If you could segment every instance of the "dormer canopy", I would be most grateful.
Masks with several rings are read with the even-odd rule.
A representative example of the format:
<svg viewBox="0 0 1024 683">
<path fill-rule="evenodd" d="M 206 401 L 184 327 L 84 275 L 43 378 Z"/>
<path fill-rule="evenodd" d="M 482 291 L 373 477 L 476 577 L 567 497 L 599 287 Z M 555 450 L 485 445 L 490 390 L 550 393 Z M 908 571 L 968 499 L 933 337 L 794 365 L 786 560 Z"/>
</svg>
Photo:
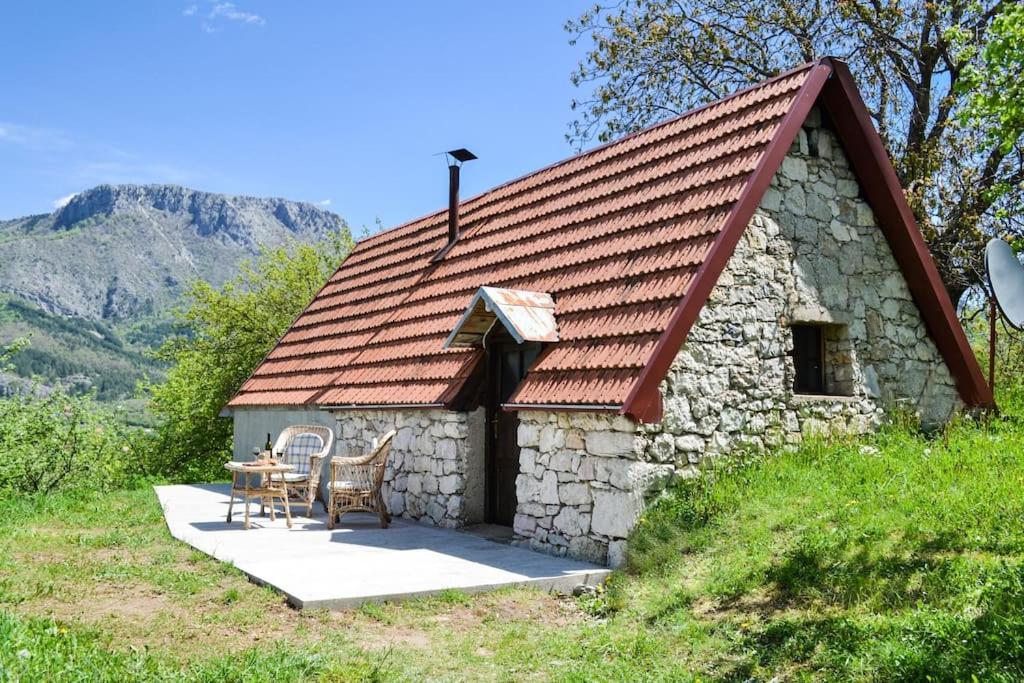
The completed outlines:
<svg viewBox="0 0 1024 683">
<path fill-rule="evenodd" d="M 517 342 L 557 342 L 559 338 L 554 313 L 554 300 L 549 293 L 507 289 L 483 286 L 476 293 L 445 343 L 445 348 L 478 348 L 483 346 L 484 338 L 496 322 L 500 322 Z"/>
</svg>

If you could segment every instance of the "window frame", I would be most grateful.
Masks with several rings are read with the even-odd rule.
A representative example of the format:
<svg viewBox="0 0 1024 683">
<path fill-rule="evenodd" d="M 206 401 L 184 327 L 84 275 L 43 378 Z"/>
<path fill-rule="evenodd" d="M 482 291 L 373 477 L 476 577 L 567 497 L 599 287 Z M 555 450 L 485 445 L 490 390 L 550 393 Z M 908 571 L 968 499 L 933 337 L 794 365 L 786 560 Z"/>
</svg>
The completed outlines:
<svg viewBox="0 0 1024 683">
<path fill-rule="evenodd" d="M 826 331 L 826 326 L 821 324 L 799 322 L 790 325 L 792 340 L 792 350 L 790 354 L 793 361 L 794 375 L 792 386 L 793 393 L 799 395 L 815 395 L 824 396 L 829 395 L 826 377 L 826 351 L 825 347 Z M 816 354 L 817 365 L 812 377 L 807 377 L 807 367 L 814 365 L 815 357 L 803 358 L 804 352 Z M 807 339 L 805 335 L 812 331 L 815 339 Z"/>
</svg>

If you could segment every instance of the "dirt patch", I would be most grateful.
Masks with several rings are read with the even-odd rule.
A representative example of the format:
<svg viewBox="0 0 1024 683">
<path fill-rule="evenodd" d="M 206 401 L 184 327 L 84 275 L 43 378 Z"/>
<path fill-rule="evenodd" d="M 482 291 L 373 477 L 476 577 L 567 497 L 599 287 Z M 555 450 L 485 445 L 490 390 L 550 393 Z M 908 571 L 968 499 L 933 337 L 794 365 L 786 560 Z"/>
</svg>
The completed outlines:
<svg viewBox="0 0 1024 683">
<path fill-rule="evenodd" d="M 214 654 L 245 649 L 263 642 L 292 641 L 300 638 L 305 642 L 320 640 L 329 625 L 319 628 L 316 620 L 292 609 L 283 603 L 253 604 L 250 599 L 239 605 L 227 604 L 219 597 L 232 586 L 242 592 L 253 588 L 228 581 L 215 583 L 208 595 L 196 596 L 183 601 L 154 588 L 136 584 L 117 585 L 97 583 L 89 587 L 77 585 L 74 593 L 66 591 L 23 603 L 16 609 L 25 614 L 48 617 L 64 622 L 100 628 L 112 636 L 109 646 L 116 650 L 155 649 L 184 660 L 204 651 Z M 233 618 L 235 608 L 240 611 L 238 618 Z"/>
<path fill-rule="evenodd" d="M 577 624 L 588 619 L 572 599 L 530 591 L 514 591 L 476 595 L 465 603 L 437 606 L 429 612 L 424 612 L 415 607 L 407 611 L 400 606 L 390 608 L 383 621 L 355 611 L 331 613 L 329 618 L 338 626 L 347 629 L 353 636 L 355 645 L 370 650 L 377 650 L 396 645 L 424 649 L 431 647 L 439 637 L 449 634 L 460 636 L 481 632 L 481 627 L 493 622 L 506 623 L 521 621 L 535 622 L 550 627 L 565 627 Z M 489 657 L 494 653 L 482 646 L 478 654 Z"/>
<path fill-rule="evenodd" d="M 737 597 L 725 600 L 718 600 L 707 598 L 700 598 L 694 602 L 691 609 L 695 617 L 714 622 L 729 620 L 753 623 L 766 622 L 805 615 L 809 609 L 816 613 L 824 613 L 832 610 L 831 606 L 804 601 L 796 602 L 774 591 L 759 589 Z"/>
<path fill-rule="evenodd" d="M 386 649 L 395 646 L 409 647 L 419 649 L 429 649 L 433 644 L 433 639 L 425 632 L 411 627 L 393 626 L 378 623 L 375 625 L 361 626 L 357 643 L 362 648 L 373 651 Z"/>
<path fill-rule="evenodd" d="M 481 595 L 466 604 L 456 605 L 428 618 L 428 623 L 459 633 L 475 631 L 486 622 L 533 622 L 552 627 L 566 627 L 585 621 L 588 617 L 579 609 L 573 600 L 560 596 L 524 591 Z"/>
</svg>

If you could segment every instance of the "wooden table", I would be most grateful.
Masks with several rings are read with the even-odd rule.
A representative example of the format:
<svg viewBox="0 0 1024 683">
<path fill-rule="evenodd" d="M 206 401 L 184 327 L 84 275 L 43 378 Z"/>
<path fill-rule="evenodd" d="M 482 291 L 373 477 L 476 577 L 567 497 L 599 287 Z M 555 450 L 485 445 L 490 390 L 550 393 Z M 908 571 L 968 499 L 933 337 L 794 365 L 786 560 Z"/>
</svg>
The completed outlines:
<svg viewBox="0 0 1024 683">
<path fill-rule="evenodd" d="M 232 520 L 232 509 L 236 495 L 243 497 L 245 508 L 245 516 L 244 529 L 250 529 L 249 510 L 249 502 L 251 498 L 259 498 L 262 505 L 269 504 L 271 521 L 275 520 L 274 498 L 282 499 L 288 527 L 292 527 L 287 487 L 284 477 L 275 480 L 271 475 L 293 471 L 293 466 L 285 464 L 257 464 L 232 461 L 225 463 L 225 468 L 232 473 L 232 480 L 227 518 L 229 524 Z M 259 475 L 258 484 L 252 485 L 252 475 Z"/>
</svg>

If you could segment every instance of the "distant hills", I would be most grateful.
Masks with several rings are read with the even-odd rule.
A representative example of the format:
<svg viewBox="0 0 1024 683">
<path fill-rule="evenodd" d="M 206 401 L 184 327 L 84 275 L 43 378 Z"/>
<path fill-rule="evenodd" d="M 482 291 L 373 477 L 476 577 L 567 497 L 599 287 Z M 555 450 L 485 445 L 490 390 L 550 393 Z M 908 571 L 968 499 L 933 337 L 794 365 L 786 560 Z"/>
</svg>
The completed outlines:
<svg viewBox="0 0 1024 683">
<path fill-rule="evenodd" d="M 160 342 L 169 330 L 169 312 L 192 279 L 201 278 L 218 285 L 235 274 L 240 261 L 254 256 L 261 245 L 276 246 L 292 239 L 314 243 L 345 227 L 340 216 L 311 204 L 280 199 L 215 194 L 172 185 L 102 185 L 75 195 L 69 202 L 53 213 L 0 221 L 0 343 L 18 336 L 32 335 L 32 348 L 16 357 L 17 375 L 42 377 L 45 383 L 61 382 L 76 388 L 95 387 L 105 399 L 129 394 L 136 378 L 160 369 L 141 354 Z M 22 383 L 9 375 L 0 379 L 0 393 Z"/>
</svg>

